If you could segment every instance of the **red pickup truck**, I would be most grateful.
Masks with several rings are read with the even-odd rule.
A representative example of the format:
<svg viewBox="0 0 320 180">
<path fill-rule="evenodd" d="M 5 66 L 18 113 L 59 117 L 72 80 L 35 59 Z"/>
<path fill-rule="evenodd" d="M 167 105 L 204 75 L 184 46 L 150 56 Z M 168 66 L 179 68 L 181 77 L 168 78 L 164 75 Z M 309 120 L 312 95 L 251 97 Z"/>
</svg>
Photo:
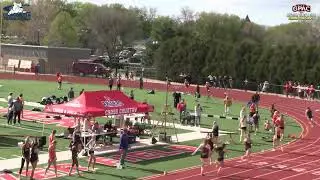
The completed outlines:
<svg viewBox="0 0 320 180">
<path fill-rule="evenodd" d="M 73 74 L 78 75 L 84 76 L 89 75 L 95 75 L 96 77 L 100 76 L 105 77 L 109 77 L 110 73 L 111 73 L 111 69 L 104 66 L 103 64 L 91 62 L 89 61 L 82 61 L 80 60 L 76 62 L 73 62 L 72 67 Z"/>
</svg>

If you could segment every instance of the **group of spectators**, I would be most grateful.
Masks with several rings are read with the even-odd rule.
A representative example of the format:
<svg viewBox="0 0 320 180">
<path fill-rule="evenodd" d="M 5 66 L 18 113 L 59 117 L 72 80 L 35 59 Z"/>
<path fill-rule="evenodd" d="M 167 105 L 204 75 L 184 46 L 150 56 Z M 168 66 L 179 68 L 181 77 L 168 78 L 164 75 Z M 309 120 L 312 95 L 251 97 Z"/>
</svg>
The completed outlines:
<svg viewBox="0 0 320 180">
<path fill-rule="evenodd" d="M 317 91 L 315 86 L 312 84 L 302 84 L 298 82 L 287 81 L 286 83 L 285 81 L 283 88 L 284 86 L 284 92 L 287 97 L 291 96 L 295 97 L 306 98 L 310 100 L 314 100 L 316 93 L 317 93 L 319 97 L 319 91 Z"/>
<path fill-rule="evenodd" d="M 211 87 L 223 88 L 227 89 L 225 88 L 233 88 L 233 78 L 230 76 L 215 76 L 209 75 L 207 79 L 208 79 L 208 83 L 209 83 Z"/>
</svg>

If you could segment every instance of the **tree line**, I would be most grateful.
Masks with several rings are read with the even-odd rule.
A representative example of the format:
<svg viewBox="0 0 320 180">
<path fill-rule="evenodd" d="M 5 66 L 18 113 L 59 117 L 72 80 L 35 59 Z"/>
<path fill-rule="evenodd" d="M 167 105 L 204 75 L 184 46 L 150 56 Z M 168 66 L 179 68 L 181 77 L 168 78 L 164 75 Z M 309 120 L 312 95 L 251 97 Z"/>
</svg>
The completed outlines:
<svg viewBox="0 0 320 180">
<path fill-rule="evenodd" d="M 289 80 L 311 83 L 317 83 L 320 78 L 320 63 L 319 58 L 320 54 L 320 29 L 319 18 L 309 22 L 298 22 L 271 27 L 267 27 L 250 22 L 249 18 L 240 17 L 232 15 L 202 12 L 195 12 L 188 8 L 183 8 L 179 17 L 159 16 L 155 9 L 140 8 L 134 7 L 126 8 L 119 4 L 104 5 L 100 6 L 94 4 L 77 2 L 72 3 L 62 0 L 37 0 L 26 9 L 32 12 L 32 19 L 28 21 L 4 21 L 2 32 L 7 38 L 2 40 L 15 43 L 38 44 L 52 46 L 80 47 L 93 49 L 97 54 L 106 53 L 110 56 L 114 56 L 124 47 L 132 46 L 134 42 L 143 42 L 146 47 L 145 58 L 145 66 L 152 66 L 156 68 L 157 77 L 164 80 L 166 76 L 173 80 L 179 80 L 181 73 L 190 75 L 194 82 L 203 81 L 204 77 L 211 75 L 231 76 L 235 79 L 246 79 L 250 81 L 263 81 L 267 80 L 272 83 L 280 83 Z M 3 6 L 11 4 L 11 1 L 4 1 Z"/>
</svg>

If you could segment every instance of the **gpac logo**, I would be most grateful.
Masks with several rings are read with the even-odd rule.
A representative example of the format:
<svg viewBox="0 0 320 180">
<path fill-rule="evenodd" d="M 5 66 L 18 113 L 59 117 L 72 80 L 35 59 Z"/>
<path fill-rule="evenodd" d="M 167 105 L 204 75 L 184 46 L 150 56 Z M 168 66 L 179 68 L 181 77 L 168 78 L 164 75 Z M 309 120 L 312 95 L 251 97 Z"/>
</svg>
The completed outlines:
<svg viewBox="0 0 320 180">
<path fill-rule="evenodd" d="M 312 20 L 316 15 L 312 13 L 311 12 L 311 6 L 306 4 L 297 4 L 293 6 L 292 7 L 292 12 L 294 13 L 289 13 L 287 16 L 289 20 Z"/>
<path fill-rule="evenodd" d="M 105 107 L 114 107 L 112 108 L 116 107 L 120 107 L 124 105 L 121 101 L 117 100 L 112 100 L 111 98 L 104 96 L 104 99 L 106 100 L 101 101 L 102 105 Z"/>
<path fill-rule="evenodd" d="M 311 12 L 311 6 L 310 5 L 302 4 L 298 4 L 293 6 L 292 7 L 292 11 L 294 12 L 298 12 L 302 13 L 307 12 Z"/>
<path fill-rule="evenodd" d="M 26 11 L 22 8 L 30 5 L 19 3 L 14 2 L 13 5 L 7 6 L 2 9 L 5 11 L 6 11 L 3 15 L 4 19 L 7 20 L 22 20 L 20 21 L 30 20 L 31 18 L 31 12 Z"/>
</svg>

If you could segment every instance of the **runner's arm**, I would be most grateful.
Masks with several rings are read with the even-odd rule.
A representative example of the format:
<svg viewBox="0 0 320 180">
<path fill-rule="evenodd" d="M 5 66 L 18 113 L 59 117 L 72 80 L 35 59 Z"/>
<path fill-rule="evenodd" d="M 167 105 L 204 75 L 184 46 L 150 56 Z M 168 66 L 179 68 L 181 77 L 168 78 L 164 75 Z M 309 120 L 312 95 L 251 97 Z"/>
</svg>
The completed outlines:
<svg viewBox="0 0 320 180">
<path fill-rule="evenodd" d="M 191 155 L 194 155 L 198 152 L 196 151 L 200 151 L 198 150 L 204 145 L 200 144 L 198 147 Z"/>
</svg>

